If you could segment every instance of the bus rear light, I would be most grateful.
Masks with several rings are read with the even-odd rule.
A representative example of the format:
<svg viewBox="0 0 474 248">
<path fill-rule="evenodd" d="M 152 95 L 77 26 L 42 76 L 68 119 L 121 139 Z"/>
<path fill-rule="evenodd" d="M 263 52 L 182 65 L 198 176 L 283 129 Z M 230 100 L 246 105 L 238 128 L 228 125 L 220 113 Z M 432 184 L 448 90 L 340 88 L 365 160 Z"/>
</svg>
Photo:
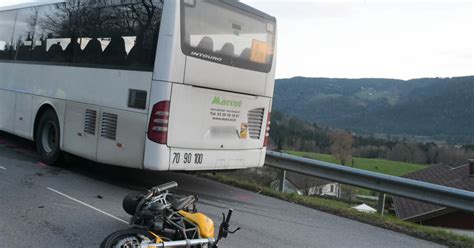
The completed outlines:
<svg viewBox="0 0 474 248">
<path fill-rule="evenodd" d="M 148 128 L 148 138 L 151 140 L 160 144 L 166 144 L 167 142 L 168 127 L 169 119 L 169 115 L 170 101 L 163 101 L 155 104 L 152 110 Z"/>
<path fill-rule="evenodd" d="M 268 145 L 269 140 L 269 136 L 271 120 L 271 114 L 272 113 L 268 112 L 266 125 L 264 141 L 264 147 L 267 147 Z"/>
<path fill-rule="evenodd" d="M 154 123 L 159 124 L 166 124 L 167 125 L 169 121 L 170 120 L 164 119 L 154 119 Z"/>
<path fill-rule="evenodd" d="M 152 128 L 154 130 L 152 131 L 161 132 L 167 132 L 168 130 L 168 128 L 166 127 L 158 127 L 156 126 Z"/>
</svg>

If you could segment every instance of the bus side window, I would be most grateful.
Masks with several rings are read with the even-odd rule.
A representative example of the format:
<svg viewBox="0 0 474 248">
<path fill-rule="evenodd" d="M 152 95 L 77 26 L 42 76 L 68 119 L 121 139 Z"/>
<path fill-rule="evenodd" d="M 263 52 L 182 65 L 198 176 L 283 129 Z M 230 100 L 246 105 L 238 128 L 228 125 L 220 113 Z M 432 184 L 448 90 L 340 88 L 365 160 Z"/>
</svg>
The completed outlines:
<svg viewBox="0 0 474 248">
<path fill-rule="evenodd" d="M 18 11 L 16 19 L 13 41 L 14 46 L 16 49 L 15 60 L 21 60 L 26 61 L 31 60 L 34 43 L 35 35 L 35 29 L 38 11 L 37 12 L 38 8 L 31 8 L 27 9 L 22 9 Z"/>
<path fill-rule="evenodd" d="M 71 14 L 71 19 L 67 18 L 64 11 L 70 10 L 70 4 L 66 3 L 57 3 L 59 4 L 47 5 L 36 9 L 37 16 L 34 34 L 34 47 L 32 53 L 31 60 L 58 63 L 70 63 L 74 61 L 75 53 L 81 53 L 82 51 L 77 43 L 78 37 L 74 34 L 80 30 L 77 29 L 78 19 L 77 15 Z"/>
<path fill-rule="evenodd" d="M 17 11 L 5 11 L 0 13 L 0 60 L 12 60 L 14 53 L 13 39 L 14 23 Z"/>
<path fill-rule="evenodd" d="M 47 53 L 47 60 L 53 62 L 65 62 L 65 58 L 62 46 L 58 43 L 51 45 Z"/>
<path fill-rule="evenodd" d="M 81 61 L 83 54 L 83 52 L 79 43 L 78 42 L 78 37 L 76 36 L 72 36 L 70 39 L 69 43 L 65 49 L 64 52 L 64 56 L 66 61 L 69 62 L 77 63 Z"/>
<path fill-rule="evenodd" d="M 4 42 L 6 41 L 0 40 L 0 60 L 6 59 L 4 57 L 6 56 L 5 52 L 6 44 L 8 43 Z"/>
<path fill-rule="evenodd" d="M 124 65 L 126 58 L 127 55 L 125 41 L 119 34 L 113 34 L 110 42 L 105 50 L 104 49 L 103 55 L 104 59 L 104 63 L 108 65 Z"/>
<path fill-rule="evenodd" d="M 47 61 L 48 59 L 48 55 L 46 49 L 46 42 L 44 37 L 42 36 L 38 39 L 36 40 L 34 48 L 32 54 L 31 60 L 34 61 Z"/>
<path fill-rule="evenodd" d="M 163 7 L 163 3 L 152 0 L 144 0 L 133 4 L 111 5 L 105 1 L 99 4 L 94 2 L 83 2 L 79 5 L 69 2 L 60 3 L 25 9 L 17 11 L 8 11 L 0 13 L 0 59 L 13 59 L 25 61 L 41 61 L 59 63 L 67 63 L 72 66 L 77 65 L 95 67 L 125 67 L 122 69 L 135 69 L 142 67 L 148 70 L 153 68 Z"/>
<path fill-rule="evenodd" d="M 119 6 L 113 6 L 105 8 L 102 13 L 104 16 L 101 29 L 99 36 L 105 38 L 111 37 L 111 41 L 105 49 L 103 56 L 105 65 L 118 65 L 132 68 L 139 67 L 153 68 L 157 43 L 163 8 L 162 3 L 157 2 L 150 0 L 144 0 L 142 3 L 126 4 Z M 150 6 L 154 6 L 154 8 L 149 8 Z M 150 13 L 150 9 L 154 11 Z"/>
<path fill-rule="evenodd" d="M 50 11 L 51 6 L 46 6 L 42 7 L 36 7 L 37 16 L 35 25 L 34 36 L 34 41 L 32 54 L 31 59 L 33 61 L 48 61 L 49 57 L 48 56 L 48 49 L 51 47 L 47 47 L 48 36 L 51 36 L 46 29 L 47 26 L 45 21 L 48 16 L 47 16 Z"/>
<path fill-rule="evenodd" d="M 92 38 L 94 39 L 89 40 L 83 51 L 82 57 L 80 61 L 80 63 L 87 64 L 98 64 L 102 63 L 102 46 L 100 42 L 97 38 Z"/>
</svg>

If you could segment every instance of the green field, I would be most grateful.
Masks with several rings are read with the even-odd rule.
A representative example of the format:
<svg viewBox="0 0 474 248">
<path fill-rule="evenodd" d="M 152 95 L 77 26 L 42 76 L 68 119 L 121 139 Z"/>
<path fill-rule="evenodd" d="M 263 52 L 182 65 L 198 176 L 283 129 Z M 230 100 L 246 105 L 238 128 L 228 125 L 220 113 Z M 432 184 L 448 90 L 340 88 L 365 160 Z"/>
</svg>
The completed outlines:
<svg viewBox="0 0 474 248">
<path fill-rule="evenodd" d="M 429 165 L 416 164 L 393 161 L 382 159 L 354 158 L 354 168 L 356 168 L 376 172 L 396 176 L 400 176 L 428 167 Z M 307 152 L 287 151 L 288 153 L 292 155 L 304 157 L 323 161 L 331 163 L 339 164 L 339 161 L 335 159 L 332 155 Z"/>
</svg>

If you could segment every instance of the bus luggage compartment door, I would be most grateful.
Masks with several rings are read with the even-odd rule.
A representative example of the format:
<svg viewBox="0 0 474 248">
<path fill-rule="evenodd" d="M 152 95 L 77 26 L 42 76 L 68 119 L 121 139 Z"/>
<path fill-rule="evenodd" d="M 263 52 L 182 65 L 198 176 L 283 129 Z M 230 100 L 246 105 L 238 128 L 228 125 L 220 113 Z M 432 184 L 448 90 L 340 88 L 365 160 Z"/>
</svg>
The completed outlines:
<svg viewBox="0 0 474 248">
<path fill-rule="evenodd" d="M 241 150 L 262 149 L 265 136 L 266 125 L 268 113 L 270 106 L 270 98 L 261 96 L 254 96 L 190 86 L 187 85 L 175 84 L 172 90 L 168 131 L 168 146 L 173 148 L 194 149 L 229 150 Z"/>
</svg>

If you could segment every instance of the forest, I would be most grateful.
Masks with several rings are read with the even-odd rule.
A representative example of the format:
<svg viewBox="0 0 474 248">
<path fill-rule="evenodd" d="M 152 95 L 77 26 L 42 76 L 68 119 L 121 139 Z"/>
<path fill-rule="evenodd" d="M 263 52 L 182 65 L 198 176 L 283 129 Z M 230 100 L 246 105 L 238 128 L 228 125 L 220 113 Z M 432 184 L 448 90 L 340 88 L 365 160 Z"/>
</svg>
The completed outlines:
<svg viewBox="0 0 474 248">
<path fill-rule="evenodd" d="M 446 163 L 453 166 L 463 164 L 469 159 L 474 158 L 474 145 L 461 145 L 438 144 L 431 142 L 417 142 L 401 139 L 400 140 L 394 139 L 391 140 L 376 138 L 369 136 L 362 136 L 340 129 L 322 126 L 312 122 L 302 120 L 296 117 L 290 117 L 278 111 L 273 111 L 270 131 L 271 145 L 270 149 L 279 150 L 291 150 L 329 154 L 336 154 L 337 144 L 341 143 L 345 144 L 349 143 L 349 155 L 354 157 L 367 158 L 381 158 L 396 161 L 423 164 L 429 164 Z M 350 140 L 346 141 L 341 142 L 341 140 Z"/>
</svg>

